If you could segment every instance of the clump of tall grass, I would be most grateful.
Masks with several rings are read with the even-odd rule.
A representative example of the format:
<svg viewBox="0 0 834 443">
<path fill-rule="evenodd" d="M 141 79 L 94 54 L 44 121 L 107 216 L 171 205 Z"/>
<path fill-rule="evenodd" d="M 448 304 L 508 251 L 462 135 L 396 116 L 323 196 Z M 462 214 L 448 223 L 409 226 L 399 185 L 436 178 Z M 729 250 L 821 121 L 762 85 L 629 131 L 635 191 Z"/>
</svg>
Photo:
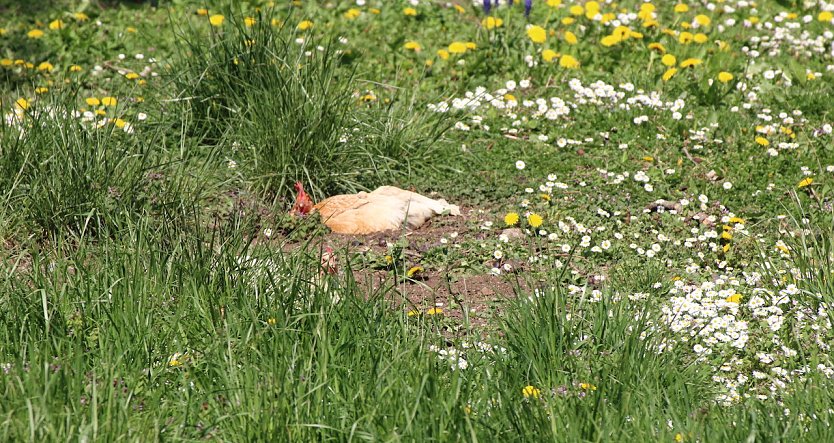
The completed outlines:
<svg viewBox="0 0 834 443">
<path fill-rule="evenodd" d="M 148 126 L 133 127 L 115 118 L 83 119 L 78 110 L 76 92 L 68 91 L 45 96 L 1 122 L 0 131 L 0 212 L 9 215 L 3 219 L 3 228 L 8 235 L 16 232 L 37 238 L 51 238 L 57 235 L 86 236 L 113 235 L 127 223 L 134 223 L 141 217 L 181 217 L 184 206 L 193 206 L 194 190 L 200 186 L 189 182 L 190 176 L 176 168 L 181 164 L 165 155 L 165 136 L 158 127 Z"/>
<path fill-rule="evenodd" d="M 404 97 L 396 97 L 389 104 L 364 102 L 358 93 L 364 86 L 358 82 L 354 68 L 343 60 L 338 41 L 299 31 L 291 21 L 275 27 L 264 14 L 248 26 L 232 15 L 220 29 L 199 25 L 182 33 L 178 61 L 173 64 L 171 74 L 181 95 L 178 99 L 195 118 L 195 131 L 201 131 L 208 142 L 235 149 L 256 189 L 278 196 L 290 194 L 294 181 L 301 180 L 317 195 L 356 190 L 403 178 L 416 166 L 422 168 L 430 164 L 433 147 L 447 127 L 442 116 L 416 111 L 419 105 Z"/>
</svg>

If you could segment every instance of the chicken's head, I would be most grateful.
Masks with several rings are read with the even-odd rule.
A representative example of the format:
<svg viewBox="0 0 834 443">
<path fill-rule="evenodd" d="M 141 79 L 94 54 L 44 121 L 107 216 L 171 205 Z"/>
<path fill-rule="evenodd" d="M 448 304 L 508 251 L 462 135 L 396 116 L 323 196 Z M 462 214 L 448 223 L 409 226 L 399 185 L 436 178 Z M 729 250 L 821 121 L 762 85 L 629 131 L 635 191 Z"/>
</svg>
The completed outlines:
<svg viewBox="0 0 834 443">
<path fill-rule="evenodd" d="M 294 187 L 297 192 L 296 200 L 290 212 L 291 215 L 296 216 L 307 216 L 313 209 L 313 201 L 305 191 L 301 182 L 297 181 L 294 185 Z"/>
</svg>

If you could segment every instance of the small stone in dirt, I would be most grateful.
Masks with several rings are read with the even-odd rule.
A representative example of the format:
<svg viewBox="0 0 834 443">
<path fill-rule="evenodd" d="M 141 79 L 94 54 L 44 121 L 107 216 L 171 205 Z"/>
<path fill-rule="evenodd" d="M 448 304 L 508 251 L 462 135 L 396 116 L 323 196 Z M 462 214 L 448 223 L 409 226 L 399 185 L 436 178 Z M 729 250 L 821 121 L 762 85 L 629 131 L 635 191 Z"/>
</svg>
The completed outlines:
<svg viewBox="0 0 834 443">
<path fill-rule="evenodd" d="M 512 240 L 524 238 L 524 232 L 519 228 L 508 228 L 501 231 L 501 235 L 506 236 L 510 240 Z"/>
</svg>

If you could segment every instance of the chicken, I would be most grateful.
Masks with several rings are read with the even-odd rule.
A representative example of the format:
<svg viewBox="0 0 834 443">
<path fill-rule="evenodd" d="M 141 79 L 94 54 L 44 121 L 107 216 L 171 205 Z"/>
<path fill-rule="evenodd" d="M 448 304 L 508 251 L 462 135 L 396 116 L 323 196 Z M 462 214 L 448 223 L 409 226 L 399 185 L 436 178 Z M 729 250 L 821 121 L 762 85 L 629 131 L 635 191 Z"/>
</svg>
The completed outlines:
<svg viewBox="0 0 834 443">
<path fill-rule="evenodd" d="M 299 181 L 295 186 L 298 193 L 296 201 L 291 211 L 292 215 L 305 215 L 317 211 L 326 225 L 334 232 L 344 234 L 366 234 L 399 229 L 405 226 L 410 229 L 417 229 L 433 216 L 445 213 L 455 216 L 461 215 L 459 207 L 451 204 L 442 199 L 434 200 L 416 193 L 390 186 L 383 186 L 369 193 L 361 192 L 356 194 L 338 195 L 326 199 L 314 206 Z"/>
</svg>

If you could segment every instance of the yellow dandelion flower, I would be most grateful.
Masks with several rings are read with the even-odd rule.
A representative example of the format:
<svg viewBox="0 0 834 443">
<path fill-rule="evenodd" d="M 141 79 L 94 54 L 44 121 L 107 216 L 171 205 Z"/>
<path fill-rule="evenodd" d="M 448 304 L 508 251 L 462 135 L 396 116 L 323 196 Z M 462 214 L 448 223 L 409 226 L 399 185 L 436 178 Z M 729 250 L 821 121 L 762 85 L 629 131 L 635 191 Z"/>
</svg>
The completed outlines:
<svg viewBox="0 0 834 443">
<path fill-rule="evenodd" d="M 37 94 L 43 94 L 47 92 L 48 92 L 49 89 L 46 87 L 38 87 L 33 91 Z"/>
<path fill-rule="evenodd" d="M 116 127 L 122 129 L 125 127 L 126 123 L 126 121 L 120 118 L 116 118 L 113 122 Z"/>
<path fill-rule="evenodd" d="M 276 318 L 272 317 L 271 317 L 267 319 L 267 324 L 271 326 L 273 326 L 277 324 L 277 322 Z"/>
<path fill-rule="evenodd" d="M 2 58 L 4 59 L 0 59 L 0 66 L 7 67 L 14 65 L 12 60 L 7 58 Z"/>
<path fill-rule="evenodd" d="M 834 14 L 830 11 L 823 11 L 819 13 L 817 17 L 818 21 L 823 22 L 828 22 L 832 21 L 833 18 L 834 20 Z"/>
<path fill-rule="evenodd" d="M 418 14 L 417 10 L 415 8 L 409 7 L 407 7 L 403 9 L 403 14 L 407 16 L 417 16 Z"/>
<path fill-rule="evenodd" d="M 632 32 L 631 29 L 625 26 L 618 26 L 612 31 L 611 35 L 619 37 L 621 40 L 625 40 L 629 38 Z"/>
<path fill-rule="evenodd" d="M 568 69 L 576 69 L 580 67 L 580 62 L 574 57 L 570 55 L 564 55 L 560 58 L 559 63 L 560 67 Z"/>
<path fill-rule="evenodd" d="M 572 17 L 565 17 L 561 19 L 561 23 L 566 26 L 568 26 L 574 24 L 576 21 L 576 19 Z"/>
<path fill-rule="evenodd" d="M 100 106 L 101 102 L 98 98 L 94 97 L 90 97 L 85 99 L 85 103 L 89 106 L 95 107 Z"/>
<path fill-rule="evenodd" d="M 107 107 L 111 107 L 116 106 L 118 102 L 116 98 L 112 97 L 104 97 L 100 100 L 102 104 Z"/>
<path fill-rule="evenodd" d="M 711 18 L 705 15 L 701 14 L 697 15 L 693 20 L 701 26 L 709 26 L 711 23 Z"/>
<path fill-rule="evenodd" d="M 207 16 L 209 12 L 208 9 L 204 8 L 200 8 L 196 10 L 197 15 L 202 16 Z"/>
<path fill-rule="evenodd" d="M 410 278 L 425 271 L 422 266 L 416 265 L 418 266 L 414 266 L 407 270 L 406 275 L 409 279 Z"/>
<path fill-rule="evenodd" d="M 24 98 L 19 98 L 15 103 L 16 105 L 19 109 L 24 110 L 28 109 L 30 104 L 29 101 Z"/>
<path fill-rule="evenodd" d="M 670 68 L 663 73 L 661 78 L 664 82 L 668 81 L 676 74 L 678 70 L 677 69 L 673 67 L 674 68 Z"/>
<path fill-rule="evenodd" d="M 465 44 L 461 42 L 452 42 L 448 47 L 448 52 L 454 54 L 461 54 L 465 53 L 467 49 Z"/>
<path fill-rule="evenodd" d="M 209 17 L 209 21 L 211 25 L 217 27 L 222 26 L 225 20 L 225 16 L 218 14 L 216 14 Z"/>
<path fill-rule="evenodd" d="M 251 27 L 255 25 L 256 24 L 256 20 L 252 17 L 245 17 L 244 20 L 244 25 L 247 27 Z"/>
<path fill-rule="evenodd" d="M 684 13 L 689 11 L 689 7 L 685 4 L 680 3 L 675 5 L 674 10 L 675 13 Z"/>
<path fill-rule="evenodd" d="M 661 62 L 664 66 L 671 67 L 675 66 L 677 62 L 677 58 L 674 55 L 670 54 L 666 54 L 661 57 Z"/>
<path fill-rule="evenodd" d="M 657 51 L 658 52 L 662 54 L 666 54 L 666 49 L 664 45 L 658 42 L 653 42 L 648 45 L 648 49 Z"/>
<path fill-rule="evenodd" d="M 734 78 L 733 74 L 730 73 L 725 71 L 723 71 L 719 73 L 717 77 L 718 81 L 725 84 L 729 82 Z"/>
<path fill-rule="evenodd" d="M 584 15 L 585 10 L 584 10 L 583 6 L 579 5 L 574 5 L 569 8 L 569 13 L 572 15 L 576 16 L 580 16 Z"/>
<path fill-rule="evenodd" d="M 756 143 L 762 146 L 766 146 L 765 147 L 770 145 L 770 143 L 766 138 L 761 136 L 757 136 L 755 139 Z"/>
<path fill-rule="evenodd" d="M 358 18 L 361 14 L 361 10 L 360 10 L 356 8 L 350 8 L 352 9 L 348 9 L 344 14 L 344 17 L 349 20 L 352 20 Z"/>
<path fill-rule="evenodd" d="M 448 59 L 450 55 L 448 51 L 444 49 L 440 49 L 436 51 L 437 56 L 443 60 L 447 60 Z"/>
<path fill-rule="evenodd" d="M 33 29 L 28 32 L 27 35 L 29 38 L 36 39 L 43 37 L 44 33 L 42 30 L 37 29 Z"/>
<path fill-rule="evenodd" d="M 647 162 L 653 162 L 654 160 L 655 159 L 651 156 L 644 156 L 642 159 Z"/>
<path fill-rule="evenodd" d="M 532 213 L 527 216 L 527 221 L 530 226 L 534 228 L 536 228 L 540 227 L 543 223 L 543 217 L 535 213 Z"/>
<path fill-rule="evenodd" d="M 82 12 L 77 12 L 73 14 L 73 17 L 78 21 L 85 21 L 89 20 L 89 16 L 86 14 Z"/>
<path fill-rule="evenodd" d="M 505 225 L 510 226 L 516 225 L 519 221 L 520 218 L 518 213 L 512 212 L 505 214 L 504 221 Z"/>
<path fill-rule="evenodd" d="M 798 189 L 799 188 L 803 188 L 811 185 L 814 181 L 815 180 L 811 177 L 806 177 L 797 184 Z"/>
<path fill-rule="evenodd" d="M 51 63 L 47 62 L 42 62 L 37 66 L 38 71 L 43 71 L 47 72 L 52 71 L 54 67 Z"/>
<path fill-rule="evenodd" d="M 297 30 L 305 31 L 312 28 L 313 26 L 313 22 L 308 20 L 304 20 L 300 22 L 299 22 L 297 26 Z"/>
<path fill-rule="evenodd" d="M 694 58 L 690 58 L 685 60 L 680 63 L 680 67 L 685 68 L 689 68 L 702 64 L 702 60 L 700 59 Z"/>
<path fill-rule="evenodd" d="M 678 38 L 679 43 L 684 44 L 688 44 L 692 42 L 694 38 L 693 34 L 689 32 L 683 31 L 685 32 L 681 32 Z"/>
<path fill-rule="evenodd" d="M 555 59 L 556 59 L 560 57 L 559 53 L 556 52 L 550 49 L 546 49 L 542 51 L 542 56 L 543 60 L 547 62 L 551 62 Z"/>
<path fill-rule="evenodd" d="M 64 24 L 60 19 L 56 19 L 56 20 L 51 21 L 48 26 L 50 30 L 58 30 L 63 29 L 64 25 Z"/>
<path fill-rule="evenodd" d="M 125 73 L 125 78 L 129 80 L 133 80 L 138 78 L 140 77 L 139 74 L 138 74 L 134 72 L 130 72 L 126 74 Z"/>
<path fill-rule="evenodd" d="M 468 50 L 473 50 L 477 48 L 477 47 L 476 43 L 472 42 L 464 42 L 464 44 Z"/>
<path fill-rule="evenodd" d="M 426 315 L 432 316 L 433 315 L 442 315 L 443 313 L 443 309 L 438 307 L 434 307 L 436 308 L 430 308 L 430 309 L 426 311 Z"/>
<path fill-rule="evenodd" d="M 565 42 L 571 45 L 574 45 L 578 43 L 578 39 L 576 35 L 572 32 L 570 31 L 566 31 L 564 35 L 564 38 Z"/>
<path fill-rule="evenodd" d="M 655 28 L 659 27 L 659 22 L 653 19 L 649 19 L 651 20 L 645 20 L 641 25 L 645 28 Z"/>
<path fill-rule="evenodd" d="M 591 0 L 586 2 L 584 6 L 585 8 L 585 13 L 587 18 L 591 19 L 600 11 L 600 7 L 599 3 L 595 0 Z M 587 16 L 590 14 L 590 17 Z"/>
<path fill-rule="evenodd" d="M 522 390 L 522 395 L 526 398 L 537 398 L 540 396 L 541 390 L 531 385 L 527 385 L 529 386 L 525 386 Z"/>
<path fill-rule="evenodd" d="M 463 7 L 457 4 L 454 4 L 453 6 L 456 11 L 460 14 L 463 14 L 467 11 Z"/>
<path fill-rule="evenodd" d="M 404 44 L 404 48 L 409 50 L 413 50 L 415 52 L 420 52 L 422 49 L 422 47 L 418 42 L 414 41 L 409 41 Z"/>
<path fill-rule="evenodd" d="M 709 40 L 708 36 L 702 33 L 696 33 L 693 38 L 694 42 L 698 44 L 703 44 L 709 41 Z"/>
<path fill-rule="evenodd" d="M 619 36 L 615 35 L 607 35 L 600 40 L 600 44 L 606 47 L 610 47 L 615 45 L 622 41 L 622 40 Z"/>
<path fill-rule="evenodd" d="M 538 25 L 534 25 L 527 28 L 527 34 L 532 42 L 540 44 L 545 42 L 547 37 L 547 33 L 546 33 L 545 29 Z"/>
<path fill-rule="evenodd" d="M 728 296 L 725 300 L 725 301 L 738 304 L 741 300 L 743 296 L 739 293 L 735 293 L 734 295 Z"/>
<path fill-rule="evenodd" d="M 595 385 L 588 383 L 580 383 L 580 388 L 584 390 L 589 390 L 593 391 L 597 390 L 597 387 Z"/>
<path fill-rule="evenodd" d="M 490 16 L 485 18 L 480 22 L 485 29 L 490 30 L 503 26 L 503 19 Z"/>
<path fill-rule="evenodd" d="M 547 0 L 546 4 L 550 7 L 554 7 L 553 8 L 560 6 L 562 3 L 562 1 L 561 0 Z"/>
</svg>

